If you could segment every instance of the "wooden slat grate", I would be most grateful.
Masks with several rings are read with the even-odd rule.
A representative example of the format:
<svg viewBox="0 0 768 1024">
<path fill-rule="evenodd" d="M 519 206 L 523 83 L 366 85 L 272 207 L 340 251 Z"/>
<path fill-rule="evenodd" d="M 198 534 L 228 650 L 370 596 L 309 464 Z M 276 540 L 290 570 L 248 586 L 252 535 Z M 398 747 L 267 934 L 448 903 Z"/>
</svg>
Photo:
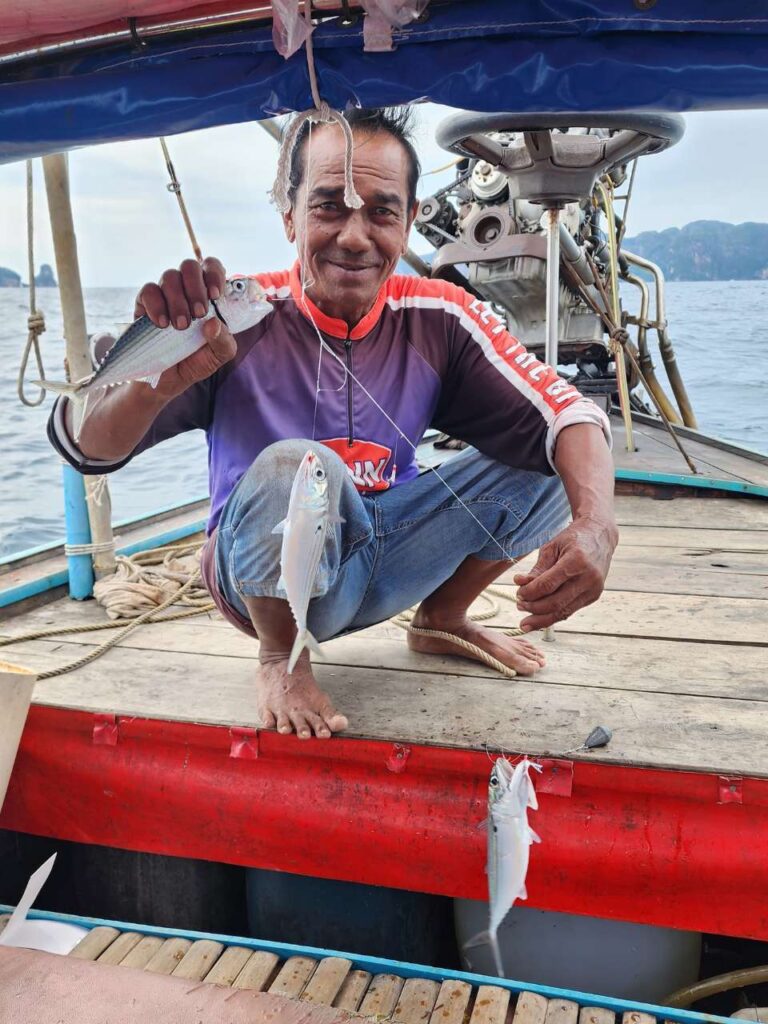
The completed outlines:
<svg viewBox="0 0 768 1024">
<path fill-rule="evenodd" d="M 319 960 L 297 954 L 281 962 L 276 954 L 235 945 L 227 947 L 213 939 L 190 940 L 178 937 L 165 939 L 98 925 L 83 938 L 70 956 L 228 987 L 263 991 L 312 1004 L 331 1006 L 365 1017 L 400 1024 L 619 1024 L 613 1011 L 560 998 L 548 999 L 537 993 L 524 991 L 518 994 L 496 985 L 481 985 L 476 989 L 462 980 L 448 979 L 441 983 L 429 978 L 404 978 L 386 973 L 375 975 L 353 967 L 352 960 L 331 956 Z M 658 1024 L 655 1018 L 640 1010 L 624 1012 L 620 1024 Z M 0 917 L 0 930 L 8 917 Z"/>
</svg>

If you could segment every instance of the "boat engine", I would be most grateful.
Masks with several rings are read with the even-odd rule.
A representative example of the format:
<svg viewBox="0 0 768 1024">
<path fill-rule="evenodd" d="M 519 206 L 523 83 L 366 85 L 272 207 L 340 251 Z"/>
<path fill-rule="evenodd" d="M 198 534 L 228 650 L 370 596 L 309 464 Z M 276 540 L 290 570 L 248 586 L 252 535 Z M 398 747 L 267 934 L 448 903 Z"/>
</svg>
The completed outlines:
<svg viewBox="0 0 768 1024">
<path fill-rule="evenodd" d="M 557 209 L 560 261 L 557 288 L 557 364 L 569 379 L 585 394 L 615 396 L 618 390 L 616 365 L 604 320 L 585 296 L 585 289 L 604 306 L 620 276 L 633 280 L 621 250 L 627 201 L 620 216 L 612 203 L 617 189 L 629 185 L 634 160 L 672 145 L 682 136 L 684 125 L 680 117 L 646 114 L 527 115 L 522 114 L 454 114 L 438 126 L 437 140 L 448 150 L 458 154 L 453 181 L 421 201 L 414 226 L 436 250 L 431 259 L 431 275 L 459 282 L 505 319 L 509 330 L 540 358 L 545 359 L 547 312 L 547 242 L 549 210 Z M 636 347 L 641 365 L 647 367 L 647 308 L 641 317 L 630 317 L 616 297 L 623 327 L 634 323 L 642 333 L 643 352 Z M 651 412 L 632 372 L 627 376 L 633 406 L 640 411 Z M 606 216 L 614 217 L 616 246 L 610 247 Z"/>
</svg>

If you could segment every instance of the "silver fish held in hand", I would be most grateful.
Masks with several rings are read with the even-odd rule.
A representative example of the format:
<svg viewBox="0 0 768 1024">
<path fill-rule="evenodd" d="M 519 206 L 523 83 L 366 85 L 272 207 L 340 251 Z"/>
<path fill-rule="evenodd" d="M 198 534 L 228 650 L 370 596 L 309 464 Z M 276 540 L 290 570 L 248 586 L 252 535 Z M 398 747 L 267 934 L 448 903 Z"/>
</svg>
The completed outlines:
<svg viewBox="0 0 768 1024">
<path fill-rule="evenodd" d="M 319 644 L 307 627 L 307 612 L 325 542 L 327 524 L 341 523 L 344 519 L 330 515 L 327 477 L 319 456 L 310 449 L 302 459 L 292 485 L 287 516 L 274 528 L 273 533 L 282 535 L 281 558 L 281 575 L 276 586 L 285 592 L 297 627 L 297 634 L 288 661 L 288 674 L 292 672 L 302 651 L 306 647 L 319 654 Z"/>
<path fill-rule="evenodd" d="M 488 794 L 488 851 L 487 868 L 490 918 L 488 931 L 470 940 L 464 948 L 488 943 L 491 947 L 498 976 L 504 978 L 504 973 L 497 933 L 508 912 L 518 899 L 527 899 L 526 882 L 531 844 L 542 841 L 528 824 L 528 809 L 538 810 L 537 796 L 529 774 L 531 768 L 541 772 L 541 766 L 525 758 L 514 767 L 501 756 L 495 762 L 490 775 Z"/>
<path fill-rule="evenodd" d="M 218 312 L 231 333 L 236 334 L 255 326 L 274 308 L 255 278 L 235 278 L 227 280 L 222 298 L 210 304 L 205 315 L 193 321 L 184 331 L 173 327 L 159 328 L 144 314 L 128 327 L 113 344 L 96 370 L 86 378 L 72 383 L 44 381 L 37 382 L 41 387 L 64 394 L 85 405 L 90 394 L 101 388 L 131 381 L 145 381 L 155 388 L 162 373 L 193 354 L 207 342 L 202 329 L 204 322 L 216 316 Z M 86 416 L 84 408 L 80 423 Z"/>
</svg>

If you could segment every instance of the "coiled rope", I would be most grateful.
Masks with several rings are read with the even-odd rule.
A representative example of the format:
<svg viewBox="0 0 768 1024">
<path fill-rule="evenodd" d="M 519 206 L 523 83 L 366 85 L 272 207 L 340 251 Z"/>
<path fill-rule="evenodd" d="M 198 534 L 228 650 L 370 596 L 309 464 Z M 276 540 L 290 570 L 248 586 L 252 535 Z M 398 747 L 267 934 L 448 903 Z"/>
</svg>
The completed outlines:
<svg viewBox="0 0 768 1024">
<path fill-rule="evenodd" d="M 30 356 L 34 351 L 39 381 L 46 380 L 40 347 L 40 336 L 46 329 L 44 314 L 36 308 L 36 291 L 34 257 L 34 221 L 33 198 L 33 163 L 29 159 L 26 164 L 27 220 L 29 303 L 30 311 L 28 319 L 28 335 L 22 353 L 17 382 L 17 393 L 20 401 L 27 407 L 37 407 L 45 400 L 45 388 L 39 388 L 39 395 L 33 399 L 28 396 L 25 389 L 25 382 Z"/>
<path fill-rule="evenodd" d="M 44 680 L 66 674 L 91 663 L 106 653 L 142 625 L 172 621 L 212 611 L 216 608 L 200 576 L 199 562 L 202 544 L 165 546 L 128 556 L 118 556 L 116 573 L 95 583 L 94 592 L 95 599 L 104 606 L 110 621 L 42 629 L 0 639 L 0 648 L 22 642 L 108 630 L 120 630 L 85 655 L 60 667 L 39 673 L 37 679 Z M 391 622 L 407 632 L 450 642 L 508 678 L 515 678 L 517 673 L 483 649 L 454 634 L 412 625 L 415 607 L 392 617 Z M 489 621 L 501 612 L 498 598 L 513 600 L 512 594 L 498 587 L 488 587 L 480 596 L 489 605 L 485 610 L 468 614 L 471 621 Z M 523 636 L 522 630 L 516 627 L 503 631 L 510 636 Z M 166 614 L 161 614 L 173 605 L 186 606 Z"/>
<path fill-rule="evenodd" d="M 415 613 L 415 607 L 393 617 L 390 621 L 406 631 L 419 636 L 444 640 L 465 651 L 508 678 L 516 678 L 518 674 L 514 669 L 498 660 L 487 651 L 455 634 L 444 631 L 414 626 L 412 621 Z M 499 587 L 488 587 L 479 595 L 489 606 L 486 611 L 467 614 L 469 619 L 474 622 L 487 621 L 500 613 L 500 605 L 497 599 L 513 600 L 512 595 Z M 518 627 L 513 627 L 503 631 L 507 636 L 524 636 L 523 630 Z"/>
<path fill-rule="evenodd" d="M 107 640 L 83 656 L 58 668 L 39 673 L 37 678 L 41 680 L 63 675 L 90 663 L 100 657 L 145 623 L 171 621 L 212 611 L 215 607 L 202 581 L 199 568 L 200 544 L 164 546 L 129 556 L 118 556 L 116 573 L 98 581 L 94 588 L 94 596 L 105 608 L 110 621 L 100 623 L 42 629 L 0 640 L 0 647 L 21 642 L 105 630 L 120 630 Z M 176 603 L 187 607 L 164 615 L 160 614 Z"/>
</svg>

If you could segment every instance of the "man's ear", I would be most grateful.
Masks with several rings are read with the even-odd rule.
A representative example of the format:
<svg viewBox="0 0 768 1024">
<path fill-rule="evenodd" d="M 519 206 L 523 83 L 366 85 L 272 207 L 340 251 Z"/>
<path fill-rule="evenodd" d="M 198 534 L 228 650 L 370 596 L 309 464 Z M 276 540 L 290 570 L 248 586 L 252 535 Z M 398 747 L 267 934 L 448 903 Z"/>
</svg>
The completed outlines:
<svg viewBox="0 0 768 1024">
<path fill-rule="evenodd" d="M 284 228 L 288 241 L 292 243 L 295 242 L 296 236 L 293 207 L 290 207 L 287 211 L 282 214 Z"/>
<path fill-rule="evenodd" d="M 414 221 L 420 205 L 419 199 L 415 199 L 408 213 L 404 244 L 402 249 L 403 253 L 407 252 L 409 239 L 410 231 Z"/>
</svg>

